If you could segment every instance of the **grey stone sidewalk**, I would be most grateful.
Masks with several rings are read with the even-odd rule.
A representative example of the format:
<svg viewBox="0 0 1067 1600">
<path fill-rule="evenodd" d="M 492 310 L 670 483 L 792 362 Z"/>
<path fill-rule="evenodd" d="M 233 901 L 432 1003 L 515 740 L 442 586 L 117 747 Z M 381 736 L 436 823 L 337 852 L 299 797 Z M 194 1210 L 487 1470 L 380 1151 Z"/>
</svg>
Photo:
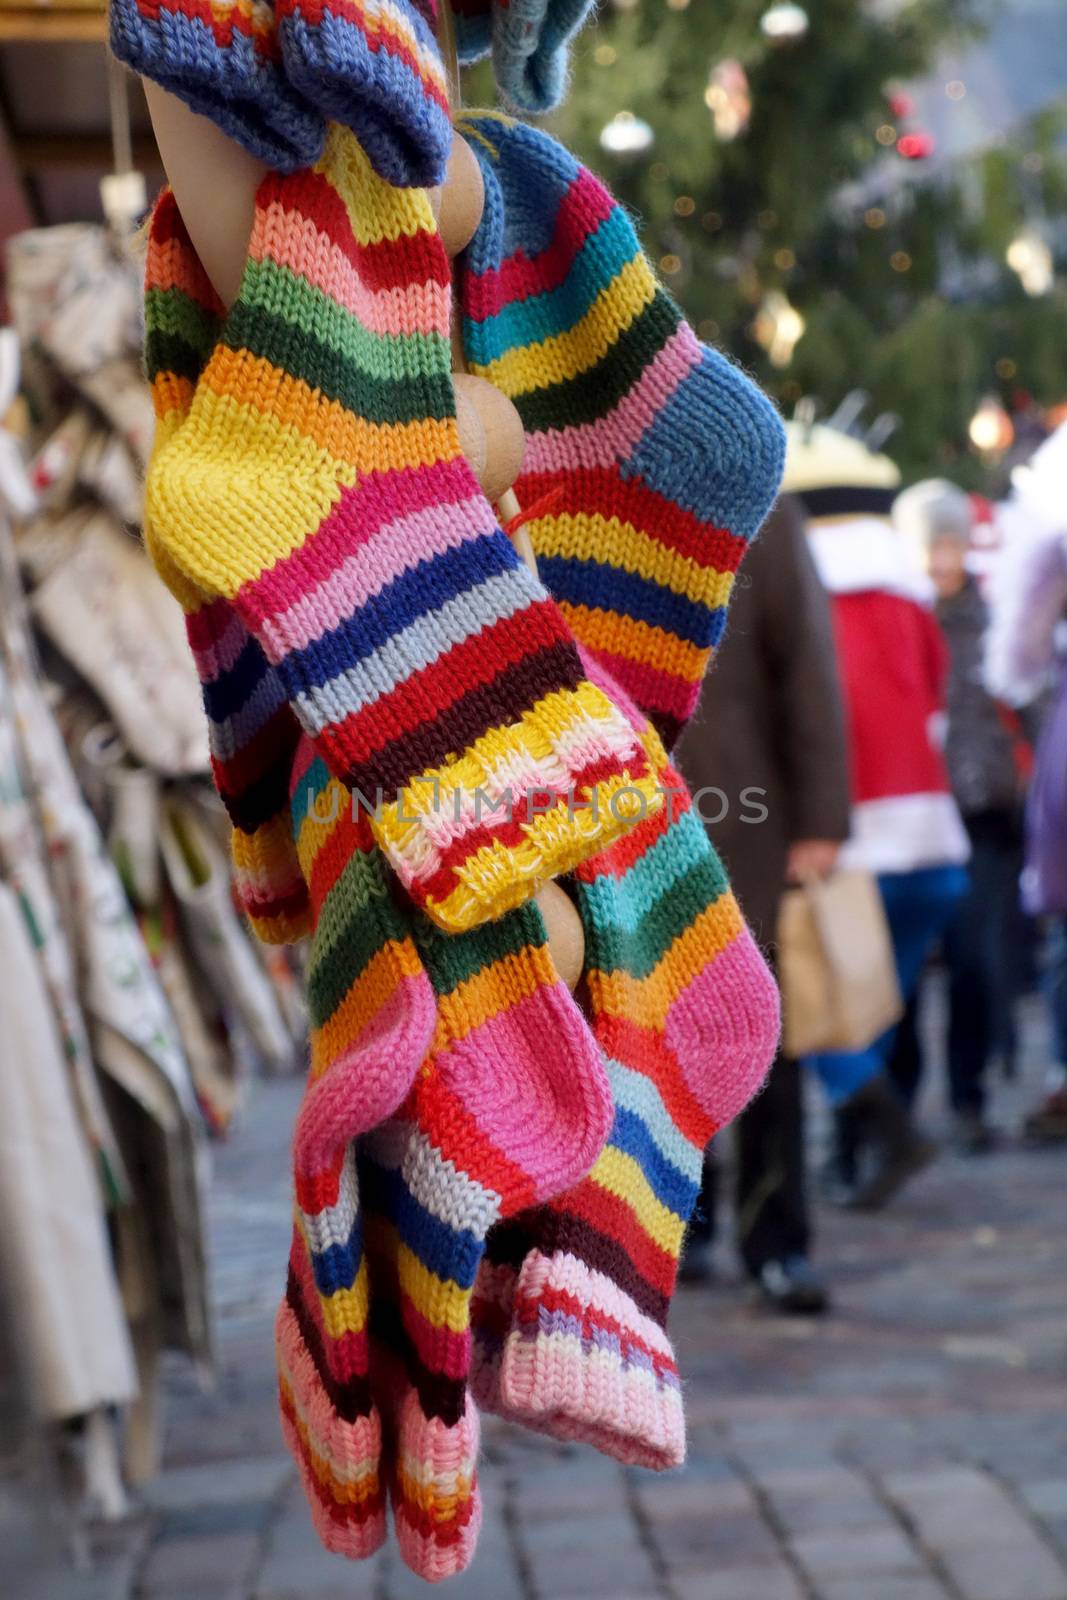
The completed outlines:
<svg viewBox="0 0 1067 1600">
<path fill-rule="evenodd" d="M 583 1448 L 558 1446 L 490 1421 L 484 1431 L 485 1529 L 475 1564 L 446 1590 L 466 1600 L 768 1600 L 1067 1600 L 1067 1151 L 1025 1151 L 1010 1133 L 996 1154 L 967 1160 L 947 1155 L 881 1218 L 820 1217 L 820 1256 L 835 1285 L 837 1312 L 823 1323 L 777 1321 L 751 1306 L 735 1280 L 680 1294 L 672 1326 L 688 1391 L 691 1457 L 685 1471 L 661 1478 L 625 1471 Z M 203 1396 L 177 1363 L 169 1377 L 165 1469 L 133 1521 L 99 1533 L 95 1570 L 78 1575 L 53 1562 L 18 1600 L 409 1600 L 428 1591 L 388 1551 L 366 1566 L 353 1566 L 320 1550 L 278 1435 L 270 1331 L 288 1246 L 287 1141 L 298 1085 L 260 1085 L 242 1132 L 217 1154 L 212 1219 L 221 1362 L 216 1392 Z M 1042 1034 L 1036 1007 L 1028 1025 L 1028 1064 L 1022 1081 L 997 1087 L 998 1113 L 1009 1127 L 1037 1092 Z"/>
</svg>

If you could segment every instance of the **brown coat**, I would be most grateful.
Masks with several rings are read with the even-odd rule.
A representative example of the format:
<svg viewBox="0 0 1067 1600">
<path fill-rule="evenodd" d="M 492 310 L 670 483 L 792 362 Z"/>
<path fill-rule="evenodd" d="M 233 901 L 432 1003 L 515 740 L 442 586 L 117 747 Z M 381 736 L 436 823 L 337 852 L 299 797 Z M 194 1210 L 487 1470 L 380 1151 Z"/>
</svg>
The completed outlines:
<svg viewBox="0 0 1067 1600">
<path fill-rule="evenodd" d="M 849 829 L 849 792 L 843 710 L 837 678 L 829 606 L 812 561 L 798 504 L 787 496 L 780 502 L 747 555 L 734 592 L 728 629 L 704 688 L 697 714 L 679 745 L 678 758 L 714 843 L 724 860 L 737 896 L 757 938 L 766 944 L 773 940 L 789 844 L 802 839 L 846 839 Z"/>
</svg>

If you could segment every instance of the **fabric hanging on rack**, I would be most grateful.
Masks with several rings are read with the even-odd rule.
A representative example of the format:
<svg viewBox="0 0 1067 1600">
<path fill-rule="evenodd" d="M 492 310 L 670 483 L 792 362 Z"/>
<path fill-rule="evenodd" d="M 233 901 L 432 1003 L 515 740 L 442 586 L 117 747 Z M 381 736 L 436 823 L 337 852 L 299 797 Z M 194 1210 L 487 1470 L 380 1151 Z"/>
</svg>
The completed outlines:
<svg viewBox="0 0 1067 1600">
<path fill-rule="evenodd" d="M 107 1240 L 100 1195 L 73 1104 L 61 1044 L 23 910 L 15 891 L 0 881 L 0 1014 L 5 1019 L 0 1044 L 0 1245 L 7 1288 L 17 1306 L 26 1354 L 41 1413 L 54 1420 L 77 1416 L 102 1406 L 127 1403 L 138 1392 L 132 1352 Z"/>
</svg>

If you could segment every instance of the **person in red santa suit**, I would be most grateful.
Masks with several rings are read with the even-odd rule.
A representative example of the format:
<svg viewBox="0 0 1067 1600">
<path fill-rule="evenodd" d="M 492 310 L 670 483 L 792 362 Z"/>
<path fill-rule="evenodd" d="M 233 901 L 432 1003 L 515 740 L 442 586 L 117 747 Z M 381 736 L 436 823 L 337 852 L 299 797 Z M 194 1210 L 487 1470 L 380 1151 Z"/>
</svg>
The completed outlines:
<svg viewBox="0 0 1067 1600">
<path fill-rule="evenodd" d="M 933 587 L 889 518 L 900 480 L 894 464 L 852 440 L 841 443 L 811 438 L 833 431 L 819 427 L 793 443 L 792 478 L 786 478 L 805 504 L 815 565 L 830 597 L 836 651 L 845 703 L 852 799 L 851 832 L 838 860 L 841 868 L 863 868 L 876 876 L 884 903 L 904 1001 L 913 994 L 930 950 L 943 933 L 967 884 L 968 838 L 951 791 L 943 750 L 947 652 L 933 611 Z M 890 1029 L 863 1051 L 827 1053 L 808 1059 L 835 1110 L 836 1146 L 827 1174 L 830 1197 L 855 1208 L 877 1209 L 934 1156 L 934 1146 L 918 1131 L 885 1070 L 896 1030 Z"/>
</svg>

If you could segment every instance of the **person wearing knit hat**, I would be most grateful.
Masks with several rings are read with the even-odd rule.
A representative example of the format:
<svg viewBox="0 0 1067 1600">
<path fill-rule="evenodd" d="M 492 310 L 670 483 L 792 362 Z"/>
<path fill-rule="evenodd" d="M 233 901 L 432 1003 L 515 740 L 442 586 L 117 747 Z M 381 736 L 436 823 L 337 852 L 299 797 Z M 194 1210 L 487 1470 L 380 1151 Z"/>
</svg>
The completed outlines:
<svg viewBox="0 0 1067 1600">
<path fill-rule="evenodd" d="M 989 695 L 981 681 L 989 609 L 966 562 L 974 523 L 970 497 L 945 480 L 925 480 L 904 491 L 893 505 L 893 520 L 900 533 L 922 551 L 937 593 L 936 614 L 948 648 L 947 727 L 945 753 L 951 785 L 970 839 L 969 887 L 943 937 L 942 948 L 949 979 L 948 1056 L 949 1091 L 959 1146 L 969 1154 L 989 1149 L 994 1137 L 985 1117 L 985 1075 L 990 1056 L 999 1048 L 1009 1062 L 1014 1048 L 1012 1016 L 1016 952 L 1026 945 L 1026 929 L 1018 901 L 1018 884 L 1023 865 L 1023 796 L 1032 758 L 1030 746 L 1016 713 Z M 914 996 L 890 1058 L 890 1074 L 910 1105 L 922 1075 Z"/>
<path fill-rule="evenodd" d="M 807 512 L 812 553 L 831 602 L 838 663 L 845 700 L 852 799 L 851 832 L 839 858 L 842 866 L 866 869 L 877 876 L 892 937 L 901 991 L 906 1001 L 913 993 L 929 950 L 945 928 L 966 886 L 967 836 L 951 791 L 940 741 L 947 659 L 933 610 L 933 589 L 889 517 L 901 481 L 894 463 L 830 428 L 789 423 L 785 485 L 797 493 Z M 919 1133 L 885 1071 L 896 1031 L 891 1028 L 865 1051 L 826 1054 L 810 1059 L 836 1112 L 837 1146 L 828 1177 L 831 1194 L 842 1203 L 867 1209 L 883 1206 L 896 1190 L 934 1156 L 933 1146 Z"/>
</svg>

